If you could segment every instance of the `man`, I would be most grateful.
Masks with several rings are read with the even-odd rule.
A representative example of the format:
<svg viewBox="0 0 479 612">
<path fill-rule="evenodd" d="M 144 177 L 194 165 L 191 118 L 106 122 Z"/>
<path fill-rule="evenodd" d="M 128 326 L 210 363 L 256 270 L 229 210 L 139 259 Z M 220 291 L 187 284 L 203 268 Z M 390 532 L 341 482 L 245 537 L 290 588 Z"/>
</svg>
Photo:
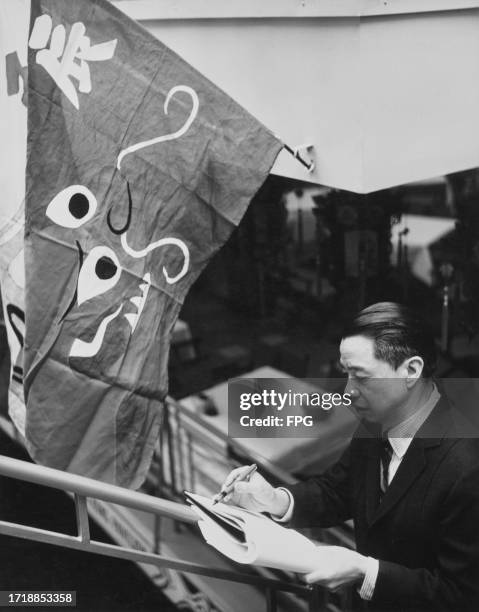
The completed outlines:
<svg viewBox="0 0 479 612">
<path fill-rule="evenodd" d="M 435 364 L 434 342 L 425 325 L 412 311 L 396 303 L 378 303 L 361 311 L 344 335 L 340 345 L 341 363 L 348 376 L 346 392 L 350 393 L 355 409 L 362 421 L 348 447 L 338 462 L 320 476 L 287 488 L 274 488 L 256 472 L 248 482 L 234 482 L 246 468 L 238 468 L 229 475 L 223 486 L 229 493 L 226 500 L 250 509 L 271 513 L 272 517 L 296 527 L 333 526 L 354 518 L 357 552 L 341 547 L 318 547 L 318 568 L 306 576 L 307 582 L 316 582 L 332 590 L 353 583 L 370 610 L 479 610 L 479 447 L 477 438 L 460 437 L 455 415 L 430 378 Z"/>
</svg>

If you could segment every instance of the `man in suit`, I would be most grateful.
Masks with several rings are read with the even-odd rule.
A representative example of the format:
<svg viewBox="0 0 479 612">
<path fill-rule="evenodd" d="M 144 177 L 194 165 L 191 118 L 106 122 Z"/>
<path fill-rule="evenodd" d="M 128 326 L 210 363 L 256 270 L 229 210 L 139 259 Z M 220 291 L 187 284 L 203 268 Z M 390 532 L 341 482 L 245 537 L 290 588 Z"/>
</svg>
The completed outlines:
<svg viewBox="0 0 479 612">
<path fill-rule="evenodd" d="M 354 518 L 357 552 L 341 547 L 318 547 L 318 567 L 305 578 L 333 590 L 352 583 L 370 610 L 479 610 L 479 443 L 473 431 L 458 430 L 456 415 L 431 378 L 435 362 L 434 340 L 417 314 L 396 303 L 379 303 L 363 309 L 345 332 L 340 347 L 341 363 L 349 378 L 345 391 L 349 393 L 361 422 L 348 447 L 338 462 L 321 475 L 287 488 L 274 488 L 256 472 L 247 483 L 240 480 L 244 467 L 233 471 L 222 486 L 228 493 L 226 500 L 250 509 L 268 512 L 274 518 L 295 527 L 332 526 Z"/>
</svg>

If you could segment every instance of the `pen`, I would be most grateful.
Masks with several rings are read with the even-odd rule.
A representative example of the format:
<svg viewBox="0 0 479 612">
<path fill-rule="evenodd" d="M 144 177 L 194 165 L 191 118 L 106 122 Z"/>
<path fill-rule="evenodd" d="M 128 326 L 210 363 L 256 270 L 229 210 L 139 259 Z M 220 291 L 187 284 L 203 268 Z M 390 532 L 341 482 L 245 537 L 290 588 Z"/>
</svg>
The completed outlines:
<svg viewBox="0 0 479 612">
<path fill-rule="evenodd" d="M 221 490 L 219 494 L 217 499 L 214 500 L 213 505 L 221 501 L 232 491 L 234 484 L 239 481 L 249 480 L 252 474 L 257 470 L 257 464 L 252 464 L 247 471 L 235 478 L 235 480 L 231 484 L 229 490 Z"/>
</svg>

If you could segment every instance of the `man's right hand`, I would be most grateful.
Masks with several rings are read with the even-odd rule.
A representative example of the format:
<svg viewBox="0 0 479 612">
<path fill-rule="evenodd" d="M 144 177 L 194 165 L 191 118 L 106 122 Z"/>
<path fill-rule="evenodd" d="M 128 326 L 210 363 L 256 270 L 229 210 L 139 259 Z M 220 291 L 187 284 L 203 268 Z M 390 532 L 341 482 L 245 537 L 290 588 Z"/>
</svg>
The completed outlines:
<svg viewBox="0 0 479 612">
<path fill-rule="evenodd" d="M 279 518 L 283 516 L 289 508 L 290 500 L 288 495 L 284 490 L 274 488 L 258 473 L 254 472 L 248 481 L 241 479 L 243 474 L 249 470 L 249 465 L 235 469 L 230 473 L 221 487 L 221 491 L 228 491 L 228 493 L 222 501 L 240 506 L 253 511 L 262 512 L 267 512 Z"/>
</svg>

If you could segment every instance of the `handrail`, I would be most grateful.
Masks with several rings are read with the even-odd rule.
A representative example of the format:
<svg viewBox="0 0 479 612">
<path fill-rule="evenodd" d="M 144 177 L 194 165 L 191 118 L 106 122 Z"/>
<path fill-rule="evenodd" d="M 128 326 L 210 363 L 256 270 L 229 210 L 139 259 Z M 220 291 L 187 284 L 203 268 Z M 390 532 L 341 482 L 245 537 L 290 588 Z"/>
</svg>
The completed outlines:
<svg viewBox="0 0 479 612">
<path fill-rule="evenodd" d="M 156 513 L 169 518 L 189 523 L 197 523 L 197 517 L 188 506 L 164 499 L 154 497 L 141 493 L 74 474 L 34 464 L 0 455 L 0 474 L 25 481 L 71 492 L 84 497 L 92 497 L 136 509 Z"/>
<path fill-rule="evenodd" d="M 0 520 L 0 534 L 63 546 L 72 549 L 126 559 L 141 563 L 148 563 L 187 573 L 191 573 L 250 585 L 261 588 L 265 592 L 267 611 L 271 612 L 276 609 L 276 591 L 308 595 L 311 610 L 316 609 L 319 596 L 316 588 L 296 583 L 274 579 L 252 574 L 231 571 L 152 553 L 91 540 L 86 502 L 88 497 L 110 502 L 188 523 L 197 522 L 194 512 L 184 505 L 164 499 L 155 498 L 145 494 L 100 482 L 89 478 L 68 473 L 0 455 L 0 475 L 9 477 L 74 493 L 78 535 L 74 536 Z"/>
<path fill-rule="evenodd" d="M 190 524 L 198 522 L 195 514 L 187 505 L 101 482 L 82 476 L 68 473 L 0 455 L 0 475 L 54 488 L 73 493 L 77 520 L 77 535 L 73 536 L 12 523 L 0 520 L 0 534 L 54 544 L 78 550 L 150 564 L 178 571 L 246 584 L 260 589 L 265 594 L 267 610 L 271 612 L 276 609 L 278 591 L 306 596 L 310 610 L 319 610 L 319 602 L 326 606 L 325 592 L 320 589 L 276 578 L 271 574 L 245 573 L 214 567 L 209 567 L 181 559 L 172 558 L 159 554 L 91 540 L 87 507 L 87 497 L 154 514 L 156 521 L 163 517 Z M 245 456 L 246 460 L 253 460 L 267 473 L 283 484 L 290 484 L 298 481 L 295 477 L 260 456 L 255 456 L 238 441 L 230 438 L 213 424 L 206 421 L 168 396 L 165 413 L 166 417 L 171 409 L 176 416 L 186 417 L 201 430 L 206 431 L 219 441 L 219 448 L 226 448 Z M 172 451 L 171 445 L 176 443 L 170 433 L 167 448 L 168 452 Z M 335 534 L 336 540 L 346 538 L 339 528 Z M 172 477 L 175 467 L 171 461 L 174 456 L 174 451 L 170 458 L 170 472 Z M 174 493 L 178 495 L 175 478 L 171 478 Z M 185 428 L 187 435 L 198 433 L 195 428 L 190 432 Z M 186 424 L 183 419 L 177 423 L 180 428 Z"/>
<path fill-rule="evenodd" d="M 0 474 L 34 483 L 59 489 L 73 493 L 77 518 L 78 536 L 72 536 L 0 521 L 0 534 L 30 539 L 94 553 L 131 560 L 140 563 L 148 563 L 177 571 L 248 584 L 264 591 L 268 612 L 276 609 L 276 591 L 306 596 L 310 610 L 318 609 L 319 601 L 328 608 L 326 591 L 277 578 L 271 572 L 245 573 L 204 566 L 184 560 L 171 558 L 157 554 L 156 544 L 151 548 L 156 552 L 146 552 L 90 540 L 86 498 L 92 498 L 151 513 L 155 515 L 155 526 L 164 516 L 176 521 L 192 524 L 198 522 L 195 513 L 186 505 L 169 500 L 133 491 L 80 476 L 6 457 L 0 455 Z M 287 485 L 299 481 L 294 476 L 262 457 L 253 453 L 239 441 L 229 437 L 214 424 L 196 414 L 172 398 L 168 396 L 164 413 L 168 444 L 160 452 L 170 454 L 169 467 L 173 498 L 179 499 L 183 486 L 177 487 L 174 462 L 175 452 L 181 456 L 181 448 L 172 448 L 182 442 L 172 435 L 168 415 L 175 416 L 177 425 L 186 434 L 191 452 L 191 435 L 207 432 L 207 436 L 201 436 L 207 444 L 217 440 L 218 451 L 223 453 L 225 449 L 245 457 L 246 461 L 254 461 L 268 475 L 281 484 Z M 350 547 L 354 545 L 349 534 L 341 527 L 333 531 L 329 530 L 335 541 Z M 155 491 L 162 491 L 159 482 L 153 482 Z M 192 463 L 192 456 L 187 452 L 188 458 L 182 460 Z"/>
</svg>

